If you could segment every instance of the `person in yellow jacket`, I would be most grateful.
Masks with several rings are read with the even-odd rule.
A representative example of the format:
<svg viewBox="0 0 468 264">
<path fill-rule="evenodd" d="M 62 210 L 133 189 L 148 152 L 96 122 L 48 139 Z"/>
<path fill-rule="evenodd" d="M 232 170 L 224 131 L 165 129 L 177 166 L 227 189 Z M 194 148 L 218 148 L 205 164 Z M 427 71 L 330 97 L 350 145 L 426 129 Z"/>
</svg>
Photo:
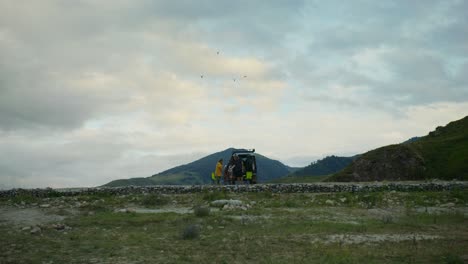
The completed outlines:
<svg viewBox="0 0 468 264">
<path fill-rule="evenodd" d="M 213 179 L 215 184 L 219 185 L 220 184 L 220 180 L 222 175 L 223 167 L 223 159 L 221 159 L 217 162 L 214 174 L 214 179 Z"/>
</svg>

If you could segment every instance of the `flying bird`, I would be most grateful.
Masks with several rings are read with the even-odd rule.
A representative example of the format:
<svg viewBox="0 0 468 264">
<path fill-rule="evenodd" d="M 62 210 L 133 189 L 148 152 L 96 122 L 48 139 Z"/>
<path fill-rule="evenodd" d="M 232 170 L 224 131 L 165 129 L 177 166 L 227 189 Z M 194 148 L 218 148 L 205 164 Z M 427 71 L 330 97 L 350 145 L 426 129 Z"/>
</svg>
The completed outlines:
<svg viewBox="0 0 468 264">
<path fill-rule="evenodd" d="M 203 78 L 205 76 L 202 75 L 199 77 Z"/>
<path fill-rule="evenodd" d="M 219 55 L 219 51 L 217 51 L 217 55 Z"/>
<path fill-rule="evenodd" d="M 246 78 L 248 76 L 244 75 L 243 78 Z"/>
</svg>

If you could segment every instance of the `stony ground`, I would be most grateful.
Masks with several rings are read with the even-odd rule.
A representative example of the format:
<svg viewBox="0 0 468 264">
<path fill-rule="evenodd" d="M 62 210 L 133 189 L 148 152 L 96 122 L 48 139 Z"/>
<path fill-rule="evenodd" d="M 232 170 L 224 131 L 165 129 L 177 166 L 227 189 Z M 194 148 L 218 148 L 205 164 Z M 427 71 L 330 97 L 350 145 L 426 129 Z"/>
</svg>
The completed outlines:
<svg viewBox="0 0 468 264">
<path fill-rule="evenodd" d="M 468 195 L 466 189 L 439 192 L 399 192 L 395 191 L 362 193 L 318 193 L 278 194 L 269 192 L 255 193 L 232 193 L 213 191 L 191 194 L 180 194 L 80 195 L 68 197 L 49 197 L 41 198 L 25 195 L 0 199 L 0 263 L 238 263 L 453 263 L 468 263 Z"/>
</svg>

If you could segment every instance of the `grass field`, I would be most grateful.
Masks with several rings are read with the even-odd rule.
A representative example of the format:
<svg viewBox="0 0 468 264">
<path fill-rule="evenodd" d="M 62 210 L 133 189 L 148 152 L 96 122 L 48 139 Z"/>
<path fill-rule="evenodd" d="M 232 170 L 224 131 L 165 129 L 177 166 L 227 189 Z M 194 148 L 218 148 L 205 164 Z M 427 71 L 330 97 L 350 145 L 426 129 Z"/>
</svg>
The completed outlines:
<svg viewBox="0 0 468 264">
<path fill-rule="evenodd" d="M 398 192 L 297 194 L 254 193 L 236 194 L 217 192 L 193 194 L 169 195 L 88 196 L 37 198 L 25 196 L 0 200 L 0 263 L 463 263 L 468 261 L 468 195 L 466 191 L 409 193 Z M 222 199 L 241 200 L 242 204 L 220 207 L 210 206 L 210 202 Z"/>
</svg>

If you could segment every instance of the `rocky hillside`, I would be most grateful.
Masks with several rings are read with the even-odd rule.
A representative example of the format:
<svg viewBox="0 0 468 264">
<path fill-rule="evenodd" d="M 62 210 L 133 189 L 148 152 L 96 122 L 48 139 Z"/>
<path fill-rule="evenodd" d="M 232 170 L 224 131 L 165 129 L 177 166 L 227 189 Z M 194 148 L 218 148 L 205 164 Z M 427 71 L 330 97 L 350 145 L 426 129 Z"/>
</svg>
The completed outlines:
<svg viewBox="0 0 468 264">
<path fill-rule="evenodd" d="M 115 180 L 103 186 L 113 187 L 133 185 L 137 186 L 160 185 L 180 185 L 203 184 L 211 183 L 211 173 L 214 169 L 217 161 L 222 157 L 226 165 L 234 148 L 230 148 L 223 151 L 212 154 L 190 163 L 172 168 L 145 178 L 136 178 Z M 290 173 L 293 169 L 276 160 L 270 159 L 260 154 L 256 153 L 256 157 L 258 170 L 258 180 L 260 183 L 285 176 Z"/>
<path fill-rule="evenodd" d="M 414 141 L 406 142 L 402 144 L 392 145 L 376 149 L 363 154 L 343 170 L 328 178 L 327 181 L 366 181 L 421 180 L 434 178 L 448 180 L 455 179 L 464 180 L 468 180 L 468 116 L 460 120 L 452 122 L 444 127 L 438 127 L 427 135 Z"/>
</svg>

